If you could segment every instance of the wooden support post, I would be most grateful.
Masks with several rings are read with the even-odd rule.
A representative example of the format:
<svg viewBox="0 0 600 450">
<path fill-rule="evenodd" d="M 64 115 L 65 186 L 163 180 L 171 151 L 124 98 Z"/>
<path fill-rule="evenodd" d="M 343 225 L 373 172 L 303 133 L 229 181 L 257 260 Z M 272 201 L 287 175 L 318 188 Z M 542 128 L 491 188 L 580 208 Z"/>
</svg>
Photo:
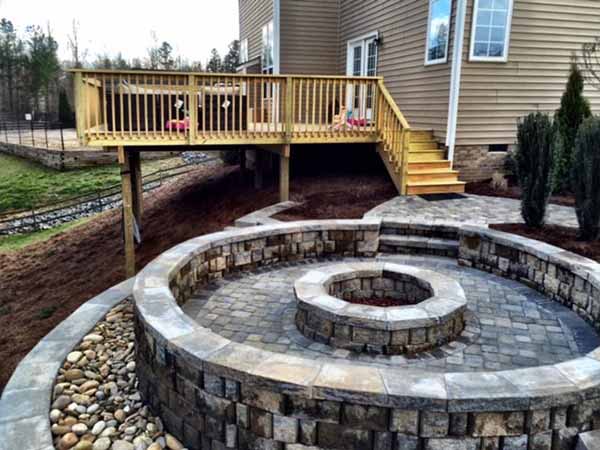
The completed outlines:
<svg viewBox="0 0 600 450">
<path fill-rule="evenodd" d="M 139 152 L 133 152 L 128 154 L 130 161 L 132 181 L 133 195 L 132 204 L 135 221 L 141 233 L 142 226 L 143 204 L 143 185 L 141 167 L 141 156 Z"/>
<path fill-rule="evenodd" d="M 284 145 L 279 157 L 279 180 L 280 202 L 289 201 L 289 179 L 290 157 L 290 144 Z"/>
<path fill-rule="evenodd" d="M 124 155 L 121 165 L 122 199 L 123 206 L 123 229 L 125 257 L 125 272 L 127 278 L 135 276 L 136 271 L 135 264 L 134 220 L 133 201 L 133 190 L 131 170 L 131 159 L 123 147 L 119 147 L 119 154 Z"/>
<path fill-rule="evenodd" d="M 254 185 L 255 189 L 262 189 L 264 185 L 264 156 L 262 150 L 255 150 L 254 167 Z"/>
</svg>

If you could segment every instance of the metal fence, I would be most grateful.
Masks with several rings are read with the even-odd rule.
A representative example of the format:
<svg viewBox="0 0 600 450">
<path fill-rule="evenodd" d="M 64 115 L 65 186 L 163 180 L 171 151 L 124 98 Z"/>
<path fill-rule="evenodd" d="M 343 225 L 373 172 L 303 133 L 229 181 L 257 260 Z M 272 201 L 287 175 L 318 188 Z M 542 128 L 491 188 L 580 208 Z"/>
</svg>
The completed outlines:
<svg viewBox="0 0 600 450">
<path fill-rule="evenodd" d="M 72 127 L 67 127 L 61 122 L 57 121 L 35 120 L 24 120 L 12 118 L 2 118 L 0 121 L 0 142 L 11 144 L 58 150 L 79 147 L 79 144 L 76 138 L 75 131 Z"/>
<path fill-rule="evenodd" d="M 117 184 L 109 187 L 61 201 L 38 206 L 34 208 L 22 210 L 13 210 L 0 213 L 0 235 L 8 235 L 32 232 L 52 228 L 58 225 L 114 208 L 121 204 L 121 185 Z M 155 171 L 142 177 L 143 192 L 148 192 L 161 186 L 167 180 L 191 172 L 196 169 L 199 165 L 186 163 L 178 166 Z M 218 160 L 218 157 L 204 159 L 203 164 Z"/>
</svg>

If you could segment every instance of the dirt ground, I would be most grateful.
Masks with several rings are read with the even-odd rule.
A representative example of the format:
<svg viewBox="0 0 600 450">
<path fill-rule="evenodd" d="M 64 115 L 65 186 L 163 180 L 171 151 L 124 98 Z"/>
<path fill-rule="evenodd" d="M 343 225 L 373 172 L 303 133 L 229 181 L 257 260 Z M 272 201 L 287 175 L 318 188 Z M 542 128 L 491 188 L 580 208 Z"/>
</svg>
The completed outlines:
<svg viewBox="0 0 600 450">
<path fill-rule="evenodd" d="M 96 219 L 45 241 L 12 253 L 0 254 L 0 366 L 0 391 L 4 387 L 17 364 L 41 338 L 85 301 L 123 280 L 123 258 L 120 225 L 121 211 L 115 210 L 103 214 Z M 241 177 L 236 167 L 210 169 L 205 167 L 180 178 L 145 197 L 145 210 L 143 220 L 143 243 L 137 251 L 137 265 L 142 267 L 162 252 L 180 242 L 199 235 L 217 231 L 232 224 L 237 218 L 278 201 L 277 189 L 274 185 L 259 191 L 252 188 L 247 177 Z M 293 212 L 295 218 L 349 218 L 360 217 L 373 206 L 394 196 L 394 188 L 383 171 L 379 170 L 366 175 L 298 175 L 292 177 L 292 199 L 308 200 L 308 206 L 301 210 Z"/>
<path fill-rule="evenodd" d="M 577 238 L 577 228 L 564 227 L 555 225 L 546 225 L 540 229 L 533 229 L 524 224 L 495 224 L 490 226 L 491 228 L 519 235 L 544 242 L 594 260 L 600 262 L 600 241 L 588 242 L 579 241 Z"/>
</svg>

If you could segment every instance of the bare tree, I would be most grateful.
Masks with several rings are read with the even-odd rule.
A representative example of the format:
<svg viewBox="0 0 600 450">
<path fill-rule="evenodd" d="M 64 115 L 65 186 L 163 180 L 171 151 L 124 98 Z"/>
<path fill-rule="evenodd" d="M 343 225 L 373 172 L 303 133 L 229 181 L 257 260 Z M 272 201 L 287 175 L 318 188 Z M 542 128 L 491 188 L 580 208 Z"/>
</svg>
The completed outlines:
<svg viewBox="0 0 600 450">
<path fill-rule="evenodd" d="M 582 50 L 585 68 L 585 74 L 591 84 L 598 89 L 600 89 L 600 37 L 596 37 L 594 41 L 583 44 Z"/>
<path fill-rule="evenodd" d="M 73 67 L 76 68 L 82 68 L 88 53 L 87 49 L 82 49 L 80 41 L 79 30 L 80 26 L 78 21 L 75 19 L 73 19 L 72 24 L 72 33 L 68 35 L 68 46 L 71 51 Z"/>
</svg>

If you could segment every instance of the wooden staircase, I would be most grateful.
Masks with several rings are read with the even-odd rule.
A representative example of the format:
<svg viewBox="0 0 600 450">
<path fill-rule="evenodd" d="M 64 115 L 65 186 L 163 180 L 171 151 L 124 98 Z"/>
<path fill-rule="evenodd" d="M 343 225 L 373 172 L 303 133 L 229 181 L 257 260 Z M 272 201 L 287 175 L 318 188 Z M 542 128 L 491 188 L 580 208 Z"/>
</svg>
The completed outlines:
<svg viewBox="0 0 600 450">
<path fill-rule="evenodd" d="M 464 193 L 466 183 L 458 180 L 459 172 L 451 168 L 451 162 L 446 159 L 445 151 L 440 149 L 431 131 L 412 130 L 410 138 L 406 182 L 406 195 L 413 195 L 449 193 Z"/>
</svg>

